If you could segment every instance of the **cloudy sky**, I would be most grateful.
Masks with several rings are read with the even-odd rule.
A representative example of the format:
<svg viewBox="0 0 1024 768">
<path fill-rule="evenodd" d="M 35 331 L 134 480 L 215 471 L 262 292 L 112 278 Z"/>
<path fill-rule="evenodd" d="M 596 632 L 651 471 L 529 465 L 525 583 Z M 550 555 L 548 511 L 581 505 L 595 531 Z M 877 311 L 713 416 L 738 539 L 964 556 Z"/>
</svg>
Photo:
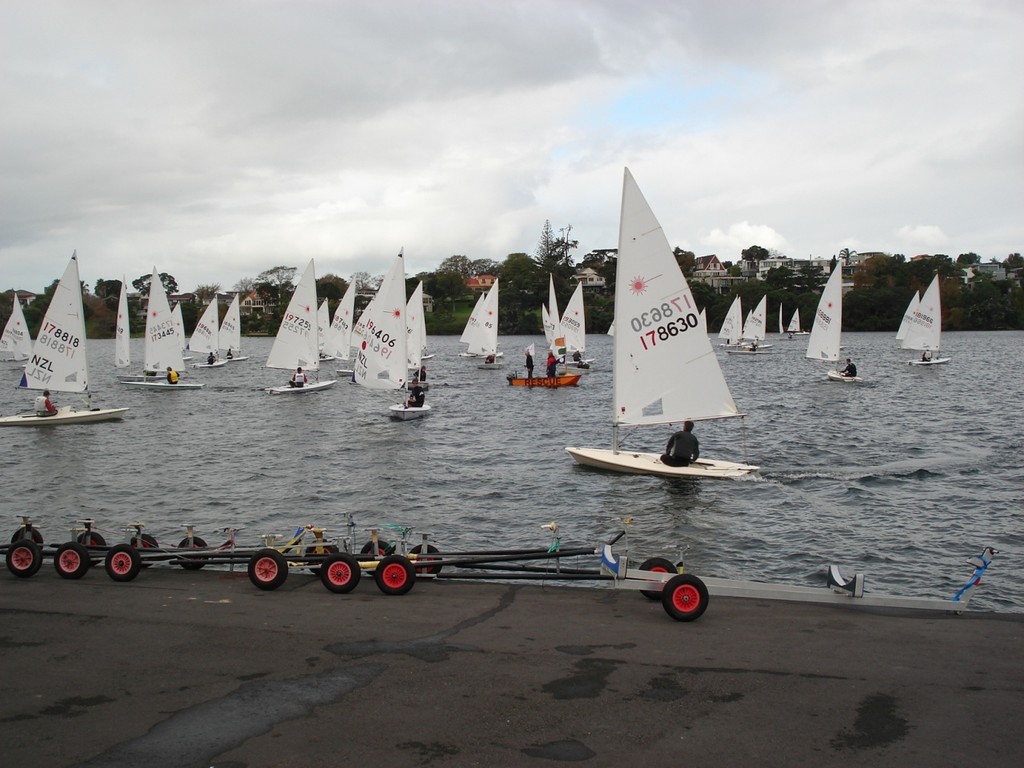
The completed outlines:
<svg viewBox="0 0 1024 768">
<path fill-rule="evenodd" d="M 384 273 L 392 255 L 404 246 L 408 273 L 431 270 L 452 253 L 501 261 L 509 252 L 534 252 L 545 220 L 579 240 L 576 260 L 594 248 L 616 247 L 623 167 L 629 166 L 674 245 L 729 260 L 754 243 L 799 258 L 830 256 L 843 248 L 908 254 L 977 252 L 986 261 L 1024 250 L 1024 5 L 1017 0 L 632 0 L 0 0 L 0 288 L 39 290 L 60 276 L 73 249 L 79 252 L 83 280 L 134 278 L 156 267 L 175 276 L 183 290 L 214 282 L 226 289 L 277 264 L 300 267 L 314 257 L 318 274 Z"/>
</svg>

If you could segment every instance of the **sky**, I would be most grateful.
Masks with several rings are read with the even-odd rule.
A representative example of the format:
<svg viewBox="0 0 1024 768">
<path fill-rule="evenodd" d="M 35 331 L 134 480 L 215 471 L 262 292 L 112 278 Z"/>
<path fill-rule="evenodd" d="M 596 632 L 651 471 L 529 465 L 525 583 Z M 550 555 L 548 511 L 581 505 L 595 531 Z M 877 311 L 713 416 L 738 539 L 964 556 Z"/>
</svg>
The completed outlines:
<svg viewBox="0 0 1024 768">
<path fill-rule="evenodd" d="M 732 261 L 753 244 L 796 258 L 828 258 L 844 249 L 907 254 L 975 252 L 985 261 L 1024 251 L 1024 4 L 1016 0 L 643 0 L 37 0 L 0 0 L 0 287 L 40 291 L 59 277 L 76 249 L 83 282 L 169 272 L 183 290 L 217 283 L 225 290 L 272 267 L 316 265 L 317 275 L 384 274 L 395 253 L 404 248 L 407 274 L 433 270 L 451 254 L 502 262 L 510 252 L 535 253 L 546 220 L 557 237 L 570 225 L 576 262 L 593 249 L 616 248 L 623 168 L 629 168 L 674 246 Z"/>
</svg>

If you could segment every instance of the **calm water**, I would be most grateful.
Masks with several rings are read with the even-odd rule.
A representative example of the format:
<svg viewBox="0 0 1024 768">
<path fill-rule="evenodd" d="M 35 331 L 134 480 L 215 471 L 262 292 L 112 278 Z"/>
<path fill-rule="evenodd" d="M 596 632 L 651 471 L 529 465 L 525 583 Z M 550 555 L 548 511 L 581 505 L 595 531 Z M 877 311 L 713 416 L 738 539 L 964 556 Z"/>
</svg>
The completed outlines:
<svg viewBox="0 0 1024 768">
<path fill-rule="evenodd" d="M 119 525 L 138 519 L 163 543 L 179 539 L 181 522 L 195 523 L 200 534 L 225 525 L 245 526 L 240 541 L 254 545 L 262 532 L 284 533 L 312 521 L 339 535 L 350 511 L 361 529 L 390 522 L 425 530 L 442 549 L 547 545 L 543 523 L 558 521 L 566 545 L 594 544 L 617 531 L 617 518 L 632 516 L 629 547 L 637 556 L 676 556 L 682 547 L 689 570 L 700 574 L 821 586 L 829 562 L 866 573 L 868 589 L 893 594 L 948 598 L 972 572 L 963 559 L 993 545 L 1000 553 L 972 606 L 1024 612 L 1021 513 L 1024 496 L 1021 357 L 1024 333 L 947 333 L 943 339 L 953 363 L 930 369 L 911 367 L 889 334 L 844 334 L 844 345 L 870 383 L 852 386 L 825 382 L 823 368 L 803 358 L 807 337 L 775 342 L 774 355 L 743 358 L 718 354 L 744 420 L 697 424 L 704 455 L 752 461 L 764 468 L 757 481 L 677 481 L 609 474 L 578 467 L 563 450 L 566 444 L 603 447 L 610 443 L 611 337 L 592 336 L 588 353 L 599 360 L 578 388 L 552 391 L 510 388 L 501 372 L 481 371 L 459 357 L 457 337 L 432 337 L 428 400 L 435 410 L 428 420 L 389 422 L 385 409 L 399 398 L 342 381 L 326 392 L 305 396 L 269 396 L 260 387 L 286 382 L 288 373 L 262 367 L 272 339 L 244 339 L 248 360 L 219 369 L 189 371 L 206 389 L 171 393 L 142 392 L 116 384 L 111 340 L 89 342 L 95 404 L 132 407 L 123 422 L 53 429 L 3 429 L 2 476 L 7 524 L 13 532 L 18 514 L 31 513 L 51 542 L 63 540 L 72 520 L 89 516 L 117 540 Z M 25 409 L 32 397 L 13 388 L 20 373 L 13 364 L 0 364 L 0 414 Z M 661 450 L 671 430 L 656 428 L 631 432 L 627 447 Z M 542 337 L 505 337 L 500 341 L 513 368 L 524 346 Z M 135 340 L 132 359 L 142 360 L 141 341 Z"/>
</svg>

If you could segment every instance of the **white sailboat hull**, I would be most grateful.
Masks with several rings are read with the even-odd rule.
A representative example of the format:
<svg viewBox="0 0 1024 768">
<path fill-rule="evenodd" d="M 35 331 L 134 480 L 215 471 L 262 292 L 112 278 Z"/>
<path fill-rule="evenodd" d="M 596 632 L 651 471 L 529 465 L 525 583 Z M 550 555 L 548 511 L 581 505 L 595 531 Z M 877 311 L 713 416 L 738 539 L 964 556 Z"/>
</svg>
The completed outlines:
<svg viewBox="0 0 1024 768">
<path fill-rule="evenodd" d="M 662 477 L 689 477 L 734 479 L 749 476 L 758 472 L 759 467 L 746 464 L 703 458 L 685 467 L 673 467 L 663 464 L 660 460 L 660 454 L 616 451 L 605 449 L 566 447 L 566 451 L 578 464 L 621 473 L 652 475 Z"/>
<path fill-rule="evenodd" d="M 211 364 L 209 363 L 202 363 L 192 364 L 191 367 L 196 369 L 203 368 L 216 368 L 226 366 L 230 360 L 224 359 L 218 360 Z"/>
<path fill-rule="evenodd" d="M 389 414 L 392 419 L 406 421 L 424 417 L 429 415 L 431 408 L 429 404 L 425 404 L 419 407 L 410 407 L 400 404 L 396 404 L 389 407 Z"/>
<path fill-rule="evenodd" d="M 126 380 L 122 379 L 121 383 L 127 386 L 143 387 L 150 390 L 163 391 L 167 391 L 193 389 L 199 389 L 206 385 L 202 383 L 188 383 L 180 381 L 175 384 L 168 383 L 166 380 L 155 381 L 137 380 Z"/>
<path fill-rule="evenodd" d="M 908 361 L 909 365 L 920 366 L 928 366 L 949 363 L 952 358 L 946 357 L 939 357 L 928 360 L 914 360 Z"/>
<path fill-rule="evenodd" d="M 324 390 L 334 385 L 337 380 L 327 380 L 308 383 L 301 387 L 292 387 L 288 385 L 266 388 L 265 391 L 271 394 L 302 394 Z"/>
<path fill-rule="evenodd" d="M 74 410 L 69 406 L 62 406 L 54 416 L 39 416 L 33 413 L 22 414 L 6 417 L 0 417 L 0 426 L 53 426 L 65 424 L 74 424 L 98 422 L 121 419 L 128 408 L 94 409 L 83 411 Z"/>
<path fill-rule="evenodd" d="M 827 372 L 828 380 L 837 381 L 848 383 L 863 382 L 862 378 L 858 376 L 846 376 L 836 370 L 831 370 Z"/>
</svg>

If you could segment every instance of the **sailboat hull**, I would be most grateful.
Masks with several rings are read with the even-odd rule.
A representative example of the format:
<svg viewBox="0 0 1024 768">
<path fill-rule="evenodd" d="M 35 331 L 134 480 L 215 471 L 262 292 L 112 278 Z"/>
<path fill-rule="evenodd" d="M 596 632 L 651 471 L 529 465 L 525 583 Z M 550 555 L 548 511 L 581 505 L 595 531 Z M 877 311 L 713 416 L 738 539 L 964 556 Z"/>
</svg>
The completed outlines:
<svg viewBox="0 0 1024 768">
<path fill-rule="evenodd" d="M 431 409 L 428 403 L 418 407 L 411 407 L 398 404 L 390 406 L 389 411 L 390 418 L 394 420 L 402 420 L 404 421 L 422 418 L 429 415 Z"/>
<path fill-rule="evenodd" d="M 301 394 L 320 391 L 329 388 L 335 384 L 337 380 L 328 380 L 309 383 L 302 387 L 292 387 L 288 385 L 266 388 L 265 391 L 272 394 Z"/>
<path fill-rule="evenodd" d="M 662 477 L 692 477 L 733 479 L 749 476 L 757 473 L 760 467 L 744 464 L 717 460 L 701 459 L 685 467 L 673 467 L 663 464 L 660 460 L 660 454 L 625 452 L 602 449 L 567 447 L 566 451 L 579 464 L 605 470 L 631 474 L 652 475 Z"/>
<path fill-rule="evenodd" d="M 826 373 L 829 380 L 847 383 L 854 383 L 864 381 L 860 376 L 846 376 L 835 370 L 831 370 Z"/>
<path fill-rule="evenodd" d="M 94 409 L 86 411 L 76 411 L 65 405 L 53 416 L 38 416 L 33 413 L 6 417 L 0 417 L 0 426 L 55 426 L 65 424 L 73 424 L 90 423 L 114 420 L 120 420 L 128 408 L 102 409 Z"/>
<path fill-rule="evenodd" d="M 920 366 L 928 366 L 949 363 L 951 358 L 948 357 L 944 358 L 934 358 L 930 360 L 922 361 L 924 360 L 914 360 L 908 361 L 909 365 Z"/>
</svg>

